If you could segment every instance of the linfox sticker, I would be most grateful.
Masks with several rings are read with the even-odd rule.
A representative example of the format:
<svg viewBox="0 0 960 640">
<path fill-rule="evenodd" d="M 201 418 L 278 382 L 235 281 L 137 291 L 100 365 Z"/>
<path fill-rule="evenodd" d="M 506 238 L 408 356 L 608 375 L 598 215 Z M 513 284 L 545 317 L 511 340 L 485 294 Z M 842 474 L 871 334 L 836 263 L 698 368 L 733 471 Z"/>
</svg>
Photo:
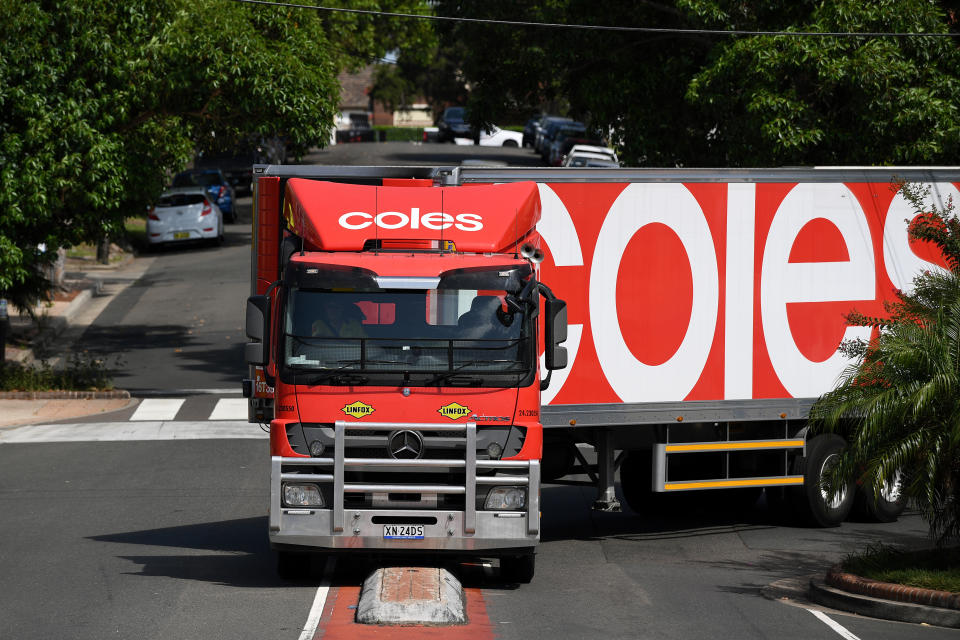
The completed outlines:
<svg viewBox="0 0 960 640">
<path fill-rule="evenodd" d="M 343 407 L 342 411 L 348 415 L 355 418 L 361 418 L 371 414 L 374 412 L 374 408 L 371 406 L 361 401 L 357 401 Z"/>
<path fill-rule="evenodd" d="M 482 216 L 474 213 L 460 213 L 455 215 L 442 212 L 430 212 L 421 214 L 419 207 L 412 207 L 409 213 L 394 211 L 384 211 L 375 215 L 361 211 L 353 211 L 342 214 L 338 220 L 340 226 L 346 229 L 355 230 L 363 229 L 373 224 L 384 229 L 397 229 L 408 227 L 414 230 L 422 228 L 433 230 L 442 230 L 454 227 L 462 231 L 479 231 L 483 229 Z"/>
<path fill-rule="evenodd" d="M 439 408 L 438 412 L 442 415 L 452 420 L 456 420 L 465 416 L 469 415 L 471 410 L 467 407 L 455 402 Z"/>
</svg>

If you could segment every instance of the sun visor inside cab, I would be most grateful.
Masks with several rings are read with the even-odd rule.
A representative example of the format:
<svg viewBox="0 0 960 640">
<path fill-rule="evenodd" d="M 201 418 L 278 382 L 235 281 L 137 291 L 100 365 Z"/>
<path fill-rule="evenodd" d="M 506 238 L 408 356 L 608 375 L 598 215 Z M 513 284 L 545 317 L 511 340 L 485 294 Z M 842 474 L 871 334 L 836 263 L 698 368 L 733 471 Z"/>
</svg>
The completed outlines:
<svg viewBox="0 0 960 640">
<path fill-rule="evenodd" d="M 362 291 L 381 290 L 375 279 L 376 275 L 372 270 L 351 266 L 330 264 L 314 264 L 291 262 L 287 265 L 284 277 L 284 281 L 287 286 L 302 289 L 319 289 L 332 290 L 336 289 Z"/>
<path fill-rule="evenodd" d="M 532 182 L 456 187 L 402 187 L 343 184 L 292 177 L 285 185 L 283 215 L 289 229 L 303 239 L 307 250 L 340 251 L 361 251 L 371 241 L 435 240 L 453 242 L 458 252 L 511 252 L 533 233 L 542 212 L 537 185 Z"/>
<path fill-rule="evenodd" d="M 437 288 L 442 289 L 494 290 L 502 290 L 514 293 L 520 291 L 532 273 L 531 267 L 525 264 L 521 265 L 513 264 L 500 267 L 487 267 L 467 268 L 448 271 L 443 273 Z"/>
</svg>

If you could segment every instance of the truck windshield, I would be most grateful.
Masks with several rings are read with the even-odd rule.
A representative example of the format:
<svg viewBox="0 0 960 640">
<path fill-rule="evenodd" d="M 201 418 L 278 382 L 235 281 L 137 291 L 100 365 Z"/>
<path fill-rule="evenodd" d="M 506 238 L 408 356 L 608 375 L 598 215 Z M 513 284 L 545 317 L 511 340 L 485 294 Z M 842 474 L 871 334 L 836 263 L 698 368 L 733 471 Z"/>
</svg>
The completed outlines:
<svg viewBox="0 0 960 640">
<path fill-rule="evenodd" d="M 509 311 L 505 301 L 507 291 L 458 289 L 352 291 L 291 289 L 287 296 L 283 364 L 293 374 L 309 374 L 315 384 L 406 384 L 416 386 L 440 386 L 451 384 L 482 386 L 512 386 L 532 371 L 534 341 L 530 337 L 527 315 L 520 311 Z"/>
</svg>

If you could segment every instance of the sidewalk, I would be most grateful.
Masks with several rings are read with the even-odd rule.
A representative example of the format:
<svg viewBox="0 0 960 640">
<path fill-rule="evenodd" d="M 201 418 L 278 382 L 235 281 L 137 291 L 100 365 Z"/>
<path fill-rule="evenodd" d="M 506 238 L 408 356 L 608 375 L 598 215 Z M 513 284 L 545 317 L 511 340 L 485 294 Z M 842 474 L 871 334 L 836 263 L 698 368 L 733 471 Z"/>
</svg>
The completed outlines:
<svg viewBox="0 0 960 640">
<path fill-rule="evenodd" d="M 113 299 L 142 276 L 153 262 L 154 258 L 136 258 L 131 254 L 124 254 L 110 265 L 101 265 L 90 260 L 66 259 L 64 287 L 51 302 L 40 305 L 36 311 L 37 321 L 28 314 L 10 310 L 10 338 L 5 348 L 6 361 L 28 364 L 48 363 L 54 366 L 60 365 L 87 328 Z M 128 392 L 120 390 L 101 392 L 0 392 L 0 428 L 71 419 L 121 409 L 131 402 Z"/>
</svg>

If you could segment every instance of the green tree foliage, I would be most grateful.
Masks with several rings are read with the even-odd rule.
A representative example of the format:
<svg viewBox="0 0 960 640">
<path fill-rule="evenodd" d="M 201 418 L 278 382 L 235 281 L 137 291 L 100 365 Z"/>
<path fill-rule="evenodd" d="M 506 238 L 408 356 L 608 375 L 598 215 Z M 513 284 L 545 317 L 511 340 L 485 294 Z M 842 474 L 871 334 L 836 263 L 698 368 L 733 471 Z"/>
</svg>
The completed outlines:
<svg viewBox="0 0 960 640">
<path fill-rule="evenodd" d="M 771 36 L 726 36 L 692 33 L 640 33 L 456 23 L 441 27 L 445 43 L 467 42 L 470 49 L 461 67 L 471 87 L 471 112 L 476 120 L 495 121 L 512 112 L 569 109 L 568 114 L 615 133 L 611 137 L 628 163 L 658 166 L 768 166 L 814 164 L 881 164 L 953 163 L 960 148 L 960 57 L 955 38 L 842 38 Z M 779 2 L 772 0 L 637 0 L 613 3 L 570 0 L 530 3 L 441 0 L 437 11 L 445 15 L 549 23 L 664 28 L 768 31 L 945 33 L 958 27 L 955 2 L 920 0 L 852 0 Z"/>
<path fill-rule="evenodd" d="M 370 95 L 394 110 L 411 104 L 423 98 L 431 107 L 435 114 L 439 114 L 447 104 L 464 104 L 468 94 L 464 80 L 459 72 L 460 64 L 466 56 L 466 46 L 462 43 L 451 46 L 442 46 L 436 41 L 425 43 L 424 49 L 406 49 L 400 52 L 395 65 L 379 65 L 375 71 L 374 85 Z"/>
<path fill-rule="evenodd" d="M 427 34 L 424 25 L 382 18 L 243 4 L 226 0 L 137 0 L 130 2 L 91 0 L 32 1 L 0 0 L 0 151 L 0 294 L 27 309 L 50 289 L 39 268 L 53 259 L 54 249 L 121 233 L 124 217 L 139 214 L 157 196 L 171 172 L 180 169 L 197 149 L 227 145 L 245 136 L 282 136 L 296 150 L 327 140 L 339 98 L 338 71 L 365 63 L 408 39 L 413 42 Z M 362 8 L 406 11 L 421 6 L 420 0 L 364 0 Z"/>
<path fill-rule="evenodd" d="M 833 390 L 823 395 L 810 411 L 812 432 L 835 432 L 847 438 L 848 445 L 830 479 L 837 487 L 841 478 L 856 477 L 869 495 L 878 495 L 881 487 L 901 474 L 904 493 L 916 501 L 936 538 L 941 541 L 960 535 L 960 345 L 960 223 L 953 202 L 935 205 L 927 192 L 912 185 L 902 185 L 902 191 L 920 215 L 909 224 L 909 237 L 934 243 L 944 255 L 948 269 L 925 272 L 914 279 L 912 290 L 898 292 L 896 299 L 887 305 L 887 317 L 868 317 L 854 312 L 848 319 L 851 324 L 873 327 L 876 331 L 873 340 L 845 342 L 840 349 L 855 359 Z"/>
<path fill-rule="evenodd" d="M 772 36 L 734 39 L 714 51 L 715 58 L 691 80 L 687 95 L 689 102 L 714 118 L 703 123 L 709 128 L 709 156 L 717 160 L 739 165 L 766 164 L 907 164 L 952 162 L 960 148 L 960 58 L 956 42 L 945 38 L 855 38 Z M 771 2 L 754 2 L 754 11 L 745 11 L 742 2 L 688 2 L 714 28 L 733 23 L 742 28 L 827 32 L 884 32 L 947 33 L 949 15 L 928 0 L 890 0 L 866 3 L 856 0 L 842 0 L 831 2 L 802 2 L 793 4 L 794 20 L 781 23 Z M 716 15 L 710 20 L 708 8 Z"/>
</svg>

